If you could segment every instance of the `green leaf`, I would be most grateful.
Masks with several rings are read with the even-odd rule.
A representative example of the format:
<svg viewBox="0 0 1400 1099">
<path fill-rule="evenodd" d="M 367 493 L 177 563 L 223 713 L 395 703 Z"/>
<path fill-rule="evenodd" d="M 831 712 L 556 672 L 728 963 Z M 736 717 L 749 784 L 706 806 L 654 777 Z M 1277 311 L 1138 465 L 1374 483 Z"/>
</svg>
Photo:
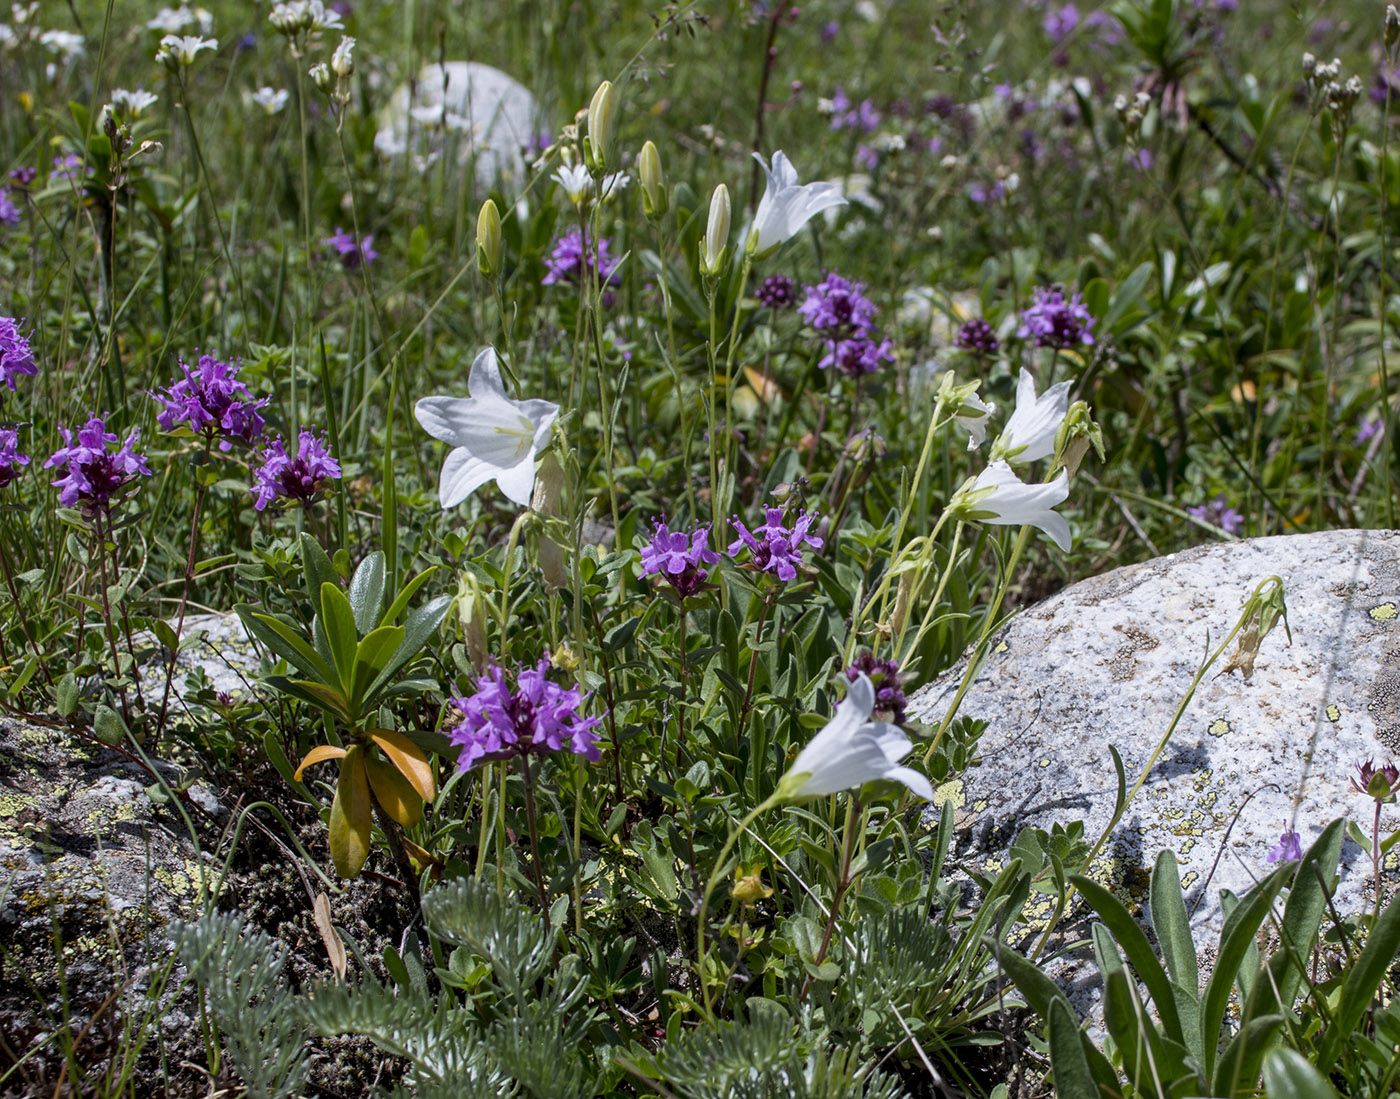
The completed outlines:
<svg viewBox="0 0 1400 1099">
<path fill-rule="evenodd" d="M 395 599 L 393 603 L 386 611 L 380 620 L 381 624 L 389 624 L 395 622 L 404 612 L 410 600 L 437 569 L 437 566 L 431 566 L 408 582 Z"/>
<path fill-rule="evenodd" d="M 1324 1073 L 1329 1071 L 1369 1008 L 1376 991 L 1400 948 L 1400 893 L 1396 893 L 1375 923 L 1359 956 L 1346 973 L 1332 1025 L 1326 1030 L 1317 1061 L 1318 1068 Z"/>
<path fill-rule="evenodd" d="M 1232 1039 L 1220 1059 L 1216 1072 L 1212 1095 L 1234 1095 L 1244 1092 L 1252 1092 L 1259 1078 L 1262 1062 L 1271 1045 L 1274 1036 L 1284 1024 L 1284 1017 L 1278 1013 L 1251 1017 Z"/>
<path fill-rule="evenodd" d="M 1071 875 L 1070 880 L 1103 920 L 1150 994 L 1160 1016 L 1167 1036 L 1176 1042 L 1183 1042 L 1183 1031 L 1171 985 L 1145 934 L 1122 904 L 1110 891 L 1092 879 L 1079 875 Z"/>
<path fill-rule="evenodd" d="M 1171 985 L 1182 1027 L 1182 1042 L 1199 1062 L 1203 1060 L 1202 1035 L 1199 1025 L 1199 970 L 1187 912 L 1185 907 L 1175 853 L 1164 849 L 1157 857 L 1150 883 L 1150 908 L 1153 926 L 1171 981 Z"/>
<path fill-rule="evenodd" d="M 378 625 L 385 587 L 385 559 L 382 552 L 376 551 L 365 558 L 353 575 L 349 589 L 349 602 L 353 611 L 356 630 L 361 635 L 366 635 Z"/>
<path fill-rule="evenodd" d="M 1203 1066 L 1208 1077 L 1212 1076 L 1218 1048 L 1217 1043 L 1232 987 L 1243 959 L 1254 944 L 1254 937 L 1266 917 L 1287 873 L 1293 868 L 1285 864 L 1254 887 L 1226 917 L 1215 965 L 1201 1002 L 1201 1032 L 1210 1039 L 1205 1041 Z"/>
<path fill-rule="evenodd" d="M 342 692 L 349 695 L 353 683 L 358 639 L 354 614 L 349 601 L 345 594 L 336 584 L 328 582 L 321 586 L 321 621 L 334 662 Z"/>
<path fill-rule="evenodd" d="M 270 615 L 255 612 L 247 604 L 238 604 L 235 610 L 248 633 L 303 674 L 329 684 L 335 683 L 337 678 L 332 668 L 291 625 Z"/>
<path fill-rule="evenodd" d="M 1336 888 L 1345 818 L 1339 818 L 1328 825 L 1310 847 L 1299 864 L 1284 910 L 1280 946 L 1267 963 L 1274 979 L 1265 993 L 1281 1011 L 1291 1011 L 1300 984 L 1305 978 L 1307 961 L 1312 954 L 1329 898 Z M 1273 1008 L 1267 1003 L 1260 1005 L 1259 1011 L 1268 1012 Z"/>
<path fill-rule="evenodd" d="M 70 672 L 63 676 L 55 686 L 55 707 L 60 717 L 70 717 L 77 712 L 79 701 L 79 688 L 76 676 Z"/>
<path fill-rule="evenodd" d="M 1270 1051 L 1264 1062 L 1263 1079 L 1265 1092 L 1269 1099 L 1337 1099 L 1337 1095 L 1324 1074 L 1297 1051 L 1285 1046 Z"/>
<path fill-rule="evenodd" d="M 349 749 L 342 765 L 329 820 L 329 846 L 336 870 L 343 877 L 356 878 L 369 854 L 371 833 L 371 803 L 363 749 L 357 745 Z"/>
<path fill-rule="evenodd" d="M 1055 1095 L 1061 1099 L 1101 1099 L 1074 1016 L 1067 1002 L 1062 998 L 1050 1000 L 1048 1020 L 1048 1041 L 1053 1072 Z"/>
<path fill-rule="evenodd" d="M 400 626 L 385 625 L 373 629 L 357 646 L 350 694 L 352 707 L 357 713 L 362 712 L 368 702 L 373 701 L 366 694 L 368 687 L 382 672 L 403 641 L 405 630 Z"/>
<path fill-rule="evenodd" d="M 374 698 L 384 685 L 419 653 L 427 641 L 437 630 L 453 602 L 452 596 L 442 595 L 408 615 L 404 628 L 404 638 L 384 668 L 367 690 L 366 698 Z"/>
<path fill-rule="evenodd" d="M 312 604 L 315 614 L 320 615 L 320 599 L 322 587 L 325 583 L 336 583 L 338 578 L 331 560 L 317 540 L 308 533 L 302 532 L 300 539 L 300 545 L 304 579 L 307 596 Z"/>
<path fill-rule="evenodd" d="M 296 680 L 283 676 L 269 676 L 263 681 L 278 691 L 324 710 L 348 724 L 353 723 L 355 716 L 351 711 L 349 699 L 336 688 L 310 680 Z"/>
<path fill-rule="evenodd" d="M 121 744 L 127 734 L 127 727 L 121 715 L 111 707 L 105 704 L 99 704 L 95 711 L 93 727 L 95 736 L 102 744 L 113 745 Z"/>
</svg>

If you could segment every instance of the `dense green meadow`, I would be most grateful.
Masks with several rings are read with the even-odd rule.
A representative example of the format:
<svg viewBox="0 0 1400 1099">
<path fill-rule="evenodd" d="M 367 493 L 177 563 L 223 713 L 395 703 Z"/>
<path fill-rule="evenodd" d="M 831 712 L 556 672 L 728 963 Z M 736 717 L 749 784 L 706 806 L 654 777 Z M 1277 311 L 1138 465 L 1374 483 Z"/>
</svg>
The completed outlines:
<svg viewBox="0 0 1400 1099">
<path fill-rule="evenodd" d="M 1153 867 L 1151 943 L 1124 902 L 1087 874 L 1106 837 L 1027 831 L 994 879 L 947 867 L 954 813 L 936 789 L 978 764 L 979 724 L 949 712 L 911 723 L 908 700 L 1021 608 L 1084 577 L 1214 540 L 1398 524 L 1393 364 L 1399 195 L 1400 15 L 1375 3 L 1196 0 L 734 3 L 215 0 L 173 13 L 152 0 L 40 0 L 0 17 L 0 724 L 59 736 L 77 758 L 118 761 L 147 784 L 159 820 L 205 853 L 184 910 L 113 937 L 102 979 L 66 980 L 62 903 L 44 950 L 0 942 L 0 1095 L 843 1096 L 1386 1095 L 1400 1076 L 1400 1013 L 1393 1008 L 1400 911 L 1329 912 L 1341 824 L 1304 852 L 1291 832 L 1227 923 L 1214 977 L 1198 976 L 1174 860 Z M 376 140 L 396 87 L 443 60 L 495 65 L 534 93 L 538 115 L 487 156 L 488 118 L 439 107 L 410 115 L 401 153 Z M 1069 941 L 1052 926 L 1093 909 L 1109 1018 L 1084 1022 L 1042 971 Z M 253 643 L 246 689 L 227 693 L 178 663 L 212 614 L 231 616 Z M 1254 647 L 1279 620 L 1280 592 L 1262 585 L 1235 628 Z M 1398 780 L 1378 762 L 1357 796 L 1366 820 Z M 1030 894 L 1055 899 L 1050 925 L 1022 918 Z"/>
</svg>

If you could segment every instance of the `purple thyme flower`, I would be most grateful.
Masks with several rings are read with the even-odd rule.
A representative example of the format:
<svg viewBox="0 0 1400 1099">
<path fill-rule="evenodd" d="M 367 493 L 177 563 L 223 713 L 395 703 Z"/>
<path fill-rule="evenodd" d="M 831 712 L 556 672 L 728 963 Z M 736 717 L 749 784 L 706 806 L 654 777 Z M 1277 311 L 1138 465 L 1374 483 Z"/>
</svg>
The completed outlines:
<svg viewBox="0 0 1400 1099">
<path fill-rule="evenodd" d="M 561 283 L 580 284 L 586 272 L 591 272 L 596 259 L 600 283 L 606 287 L 613 279 L 618 264 L 609 254 L 610 238 L 599 237 L 596 249 L 580 227 L 572 227 L 555 242 L 550 255 L 546 260 L 547 273 L 542 281 L 543 286 Z"/>
<path fill-rule="evenodd" d="M 1079 22 L 1079 12 L 1074 3 L 1067 3 L 1058 7 L 1053 6 L 1047 7 L 1043 21 L 1043 29 L 1057 48 L 1075 29 Z"/>
<path fill-rule="evenodd" d="M 19 332 L 19 323 L 14 318 L 0 317 L 0 380 L 12 392 L 16 390 L 16 380 L 18 376 L 34 376 L 37 371 L 29 340 Z"/>
<path fill-rule="evenodd" d="M 747 546 L 751 556 L 749 566 L 758 571 L 769 572 L 784 581 L 793 580 L 797 574 L 797 566 L 803 563 L 801 549 L 804 543 L 820 550 L 824 544 L 822 538 L 809 532 L 818 519 L 816 515 L 799 511 L 791 528 L 784 526 L 782 508 L 766 508 L 766 522 L 751 532 L 745 526 L 737 515 L 730 519 L 739 536 L 726 550 L 730 557 L 737 557 Z"/>
<path fill-rule="evenodd" d="M 805 288 L 805 299 L 798 308 L 800 315 L 816 330 L 832 340 L 872 332 L 876 307 L 864 294 L 864 284 L 847 279 L 831 271 L 822 282 Z"/>
<path fill-rule="evenodd" d="M 262 511 L 280 495 L 307 505 L 321 489 L 324 480 L 341 478 L 340 464 L 329 452 L 324 434 L 317 438 L 313 426 L 300 430 L 296 457 L 288 456 L 281 435 L 276 436 L 259 454 L 261 465 L 254 472 L 253 492 L 256 510 Z"/>
<path fill-rule="evenodd" d="M 254 399 L 245 384 L 237 379 L 238 365 L 217 360 L 211 355 L 202 355 L 195 367 L 180 361 L 184 377 L 176 380 L 165 390 L 152 394 L 167 404 L 156 418 L 162 431 L 174 431 L 181 424 L 186 424 L 193 433 L 205 436 L 207 443 L 218 437 L 220 450 L 230 451 L 233 439 L 250 444 L 262 434 L 265 422 L 259 411 L 268 404 L 268 398 Z"/>
<path fill-rule="evenodd" d="M 1244 517 L 1228 505 L 1225 495 L 1221 492 L 1213 500 L 1201 505 L 1189 507 L 1185 510 L 1192 517 L 1215 526 L 1229 534 L 1237 534 L 1244 528 Z"/>
<path fill-rule="evenodd" d="M 962 324 L 954 340 L 955 346 L 982 356 L 988 356 L 995 353 L 999 348 L 999 343 L 990 324 L 981 318 L 974 318 Z"/>
<path fill-rule="evenodd" d="M 1095 340 L 1091 330 L 1095 322 L 1077 292 L 1067 302 L 1060 287 L 1041 287 L 1034 290 L 1035 303 L 1022 312 L 1022 324 L 1017 333 L 1020 338 L 1034 338 L 1036 346 L 1064 349 L 1073 347 L 1078 344 L 1093 345 Z"/>
<path fill-rule="evenodd" d="M 460 748 L 458 771 L 466 772 L 478 761 L 566 749 L 591 760 L 599 759 L 595 729 L 602 719 L 595 717 L 584 718 L 577 712 L 587 698 L 577 687 L 564 688 L 546 678 L 551 661 L 542 658 L 534 669 L 522 668 L 516 675 L 516 687 L 512 692 L 500 667 L 491 662 L 485 674 L 477 679 L 477 691 L 469 698 L 454 698 L 454 703 L 464 716 L 462 722 L 448 731 L 448 739 Z"/>
<path fill-rule="evenodd" d="M 373 234 L 366 235 L 361 243 L 357 244 L 354 235 L 336 226 L 334 234 L 320 242 L 322 246 L 331 248 L 336 252 L 343 266 L 347 269 L 357 268 L 361 262 L 368 264 L 378 258 L 379 253 L 372 248 Z"/>
<path fill-rule="evenodd" d="M 654 533 L 649 543 L 641 549 L 642 575 L 661 574 L 670 582 L 682 598 L 688 597 L 700 589 L 709 573 L 703 566 L 717 563 L 720 559 L 718 554 L 708 548 L 709 524 L 700 524 L 689 533 L 670 530 L 665 520 L 658 518 L 653 520 Z"/>
<path fill-rule="evenodd" d="M 78 179 L 83 166 L 82 158 L 72 153 L 52 158 L 53 168 L 50 174 L 50 181 L 73 181 Z"/>
<path fill-rule="evenodd" d="M 792 279 L 780 274 L 767 276 L 754 295 L 762 305 L 774 310 L 784 309 L 794 304 L 796 300 L 796 288 Z"/>
<path fill-rule="evenodd" d="M 1085 17 L 1084 22 L 1085 29 L 1097 31 L 1098 37 L 1097 44 L 1106 47 L 1119 45 L 1125 40 L 1122 25 L 1116 17 L 1106 11 L 1096 10 Z"/>
<path fill-rule="evenodd" d="M 33 168 L 26 165 L 10 170 L 8 177 L 12 185 L 19 189 L 28 189 L 33 183 L 37 177 L 37 171 Z"/>
<path fill-rule="evenodd" d="M 21 213 L 11 197 L 9 188 L 0 188 L 0 224 L 15 224 L 20 221 Z"/>
<path fill-rule="evenodd" d="M 846 680 L 853 682 L 862 674 L 867 676 L 876 690 L 876 703 L 874 714 L 881 720 L 886 720 L 894 724 L 903 724 L 906 719 L 907 700 L 903 691 L 898 666 L 894 660 L 877 660 L 869 649 L 864 649 L 852 665 L 845 670 Z"/>
<path fill-rule="evenodd" d="M 1269 849 L 1266 858 L 1268 863 L 1272 864 L 1281 861 L 1298 861 L 1302 859 L 1301 839 L 1300 834 L 1285 827 L 1277 846 Z"/>
<path fill-rule="evenodd" d="M 831 129 L 837 131 L 848 128 L 856 129 L 867 134 L 877 128 L 882 120 L 882 114 L 875 106 L 873 100 L 866 99 L 857 106 L 853 105 L 843 87 L 837 86 L 831 99 L 831 110 L 832 114 Z"/>
<path fill-rule="evenodd" d="M 1364 419 L 1357 428 L 1354 441 L 1358 444 L 1364 443 L 1380 433 L 1384 422 L 1379 418 L 1373 419 Z"/>
<path fill-rule="evenodd" d="M 18 434 L 15 429 L 0 427 L 0 489 L 18 478 L 21 468 L 30 465 L 30 457 L 18 450 Z"/>
<path fill-rule="evenodd" d="M 110 450 L 118 441 L 118 435 L 106 431 L 105 414 L 92 416 L 78 431 L 76 444 L 70 430 L 60 424 L 58 431 L 65 445 L 53 453 L 45 463 L 44 468 L 67 467 L 66 475 L 50 483 L 60 488 L 60 503 L 64 506 L 103 506 L 115 492 L 132 481 L 138 475 L 152 475 L 145 457 L 133 451 L 140 432 L 132 430 L 118 449 Z"/>
<path fill-rule="evenodd" d="M 820 37 L 823 44 L 829 45 L 836 41 L 839 36 L 841 29 L 840 23 L 836 20 L 830 20 L 821 28 Z"/>
<path fill-rule="evenodd" d="M 831 351 L 819 365 L 824 366 L 835 365 L 838 370 L 847 377 L 857 377 L 875 372 L 881 362 L 893 361 L 892 343 L 887 339 L 879 340 L 861 337 L 831 344 Z"/>
</svg>

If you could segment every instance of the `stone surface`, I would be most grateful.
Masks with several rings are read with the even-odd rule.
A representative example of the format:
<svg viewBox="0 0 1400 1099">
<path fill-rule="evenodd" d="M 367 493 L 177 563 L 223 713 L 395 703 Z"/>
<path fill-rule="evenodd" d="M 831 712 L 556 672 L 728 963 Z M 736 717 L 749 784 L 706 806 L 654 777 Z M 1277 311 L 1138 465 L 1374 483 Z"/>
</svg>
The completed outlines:
<svg viewBox="0 0 1400 1099">
<path fill-rule="evenodd" d="M 523 85 L 494 67 L 477 62 L 455 61 L 424 66 L 413 83 L 400 85 L 380 112 L 375 147 L 386 156 L 401 156 L 413 152 L 424 164 L 446 153 L 462 165 L 474 161 L 478 183 L 487 186 L 522 177 L 525 162 L 522 153 L 533 145 L 540 127 L 540 111 L 532 93 Z"/>
<path fill-rule="evenodd" d="M 1291 820 L 1307 846 L 1331 819 L 1349 815 L 1369 833 L 1373 803 L 1348 785 L 1360 762 L 1400 755 L 1400 532 L 1339 531 L 1203 546 L 1086 580 L 1021 613 L 998 635 L 959 712 L 989 722 L 977 748 L 981 763 L 939 790 L 956 808 L 955 860 L 965 868 L 996 868 L 1019 829 L 1082 821 L 1091 844 L 1111 820 L 1117 783 L 1108 745 L 1121 752 L 1131 788 L 1169 724 L 1207 649 L 1226 638 L 1254 587 L 1273 574 L 1284 580 L 1292 644 L 1279 627 L 1263 641 L 1251 679 L 1222 671 L 1229 653 L 1206 674 L 1177 729 L 1092 870 L 1144 915 L 1148 869 L 1163 848 L 1177 852 L 1197 943 L 1208 963 L 1220 929 L 1219 889 L 1242 892 L 1268 871 L 1267 852 Z M 1344 846 L 1339 908 L 1356 912 L 1373 895 L 1369 857 L 1349 839 Z M 910 717 L 936 725 L 953 697 L 965 666 L 959 665 L 916 695 Z M 1400 826 L 1400 809 L 1388 806 L 1381 815 L 1385 832 Z M 1395 854 L 1386 861 L 1393 879 Z"/>
<path fill-rule="evenodd" d="M 180 697 L 186 696 L 186 678 L 193 670 L 209 689 L 236 697 L 251 694 L 259 674 L 259 660 L 257 651 L 236 613 L 186 615 L 181 635 L 182 643 L 172 683 L 172 693 Z M 143 689 L 149 694 L 154 692 L 156 704 L 165 681 L 168 650 L 163 650 L 141 670 Z"/>
</svg>

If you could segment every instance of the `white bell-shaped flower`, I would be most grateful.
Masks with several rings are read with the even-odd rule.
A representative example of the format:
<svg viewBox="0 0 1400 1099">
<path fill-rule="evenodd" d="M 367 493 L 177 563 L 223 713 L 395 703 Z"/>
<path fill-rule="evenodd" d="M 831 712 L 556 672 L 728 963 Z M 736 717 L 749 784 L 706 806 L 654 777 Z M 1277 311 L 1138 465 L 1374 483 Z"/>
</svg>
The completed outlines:
<svg viewBox="0 0 1400 1099">
<path fill-rule="evenodd" d="M 763 169 L 767 179 L 766 187 L 758 206 L 747 242 L 747 250 L 755 259 L 765 257 L 797 233 L 810 218 L 829 208 L 847 204 L 837 185 L 827 182 L 817 182 L 799 185 L 796 170 L 780 150 L 772 155 L 771 169 L 756 152 L 754 157 Z"/>
<path fill-rule="evenodd" d="M 896 725 L 869 720 L 876 704 L 876 691 L 869 678 L 862 673 L 851 683 L 834 716 L 802 750 L 779 784 L 775 797 L 784 802 L 795 802 L 857 788 L 870 781 L 889 780 L 901 783 L 920 797 L 931 801 L 935 794 L 927 777 L 899 762 L 911 750 L 911 741 Z"/>
<path fill-rule="evenodd" d="M 467 398 L 436 396 L 422 399 L 415 405 L 415 416 L 428 434 L 453 446 L 442 468 L 439 489 L 441 507 L 452 509 L 485 483 L 495 480 L 506 497 L 522 507 L 530 504 L 535 478 L 535 457 L 548 441 L 560 406 L 542 399 L 515 401 L 506 396 L 494 348 L 488 347 L 477 356 L 469 373 Z"/>
<path fill-rule="evenodd" d="M 1057 433 L 1067 414 L 1073 379 L 1053 385 L 1038 397 L 1035 391 L 1035 379 L 1023 369 L 1019 375 L 1015 408 L 993 449 L 991 456 L 993 460 L 1001 459 L 1018 464 L 1028 463 L 1053 455 Z"/>
<path fill-rule="evenodd" d="M 961 520 L 1002 525 L 1031 525 L 1046 533 L 1059 548 L 1068 552 L 1072 543 L 1069 523 L 1052 509 L 1068 497 L 1068 475 L 1064 469 L 1049 483 L 1027 484 L 1021 481 L 1005 460 L 992 461 L 976 478 L 961 487 L 948 505 L 949 511 Z"/>
</svg>

